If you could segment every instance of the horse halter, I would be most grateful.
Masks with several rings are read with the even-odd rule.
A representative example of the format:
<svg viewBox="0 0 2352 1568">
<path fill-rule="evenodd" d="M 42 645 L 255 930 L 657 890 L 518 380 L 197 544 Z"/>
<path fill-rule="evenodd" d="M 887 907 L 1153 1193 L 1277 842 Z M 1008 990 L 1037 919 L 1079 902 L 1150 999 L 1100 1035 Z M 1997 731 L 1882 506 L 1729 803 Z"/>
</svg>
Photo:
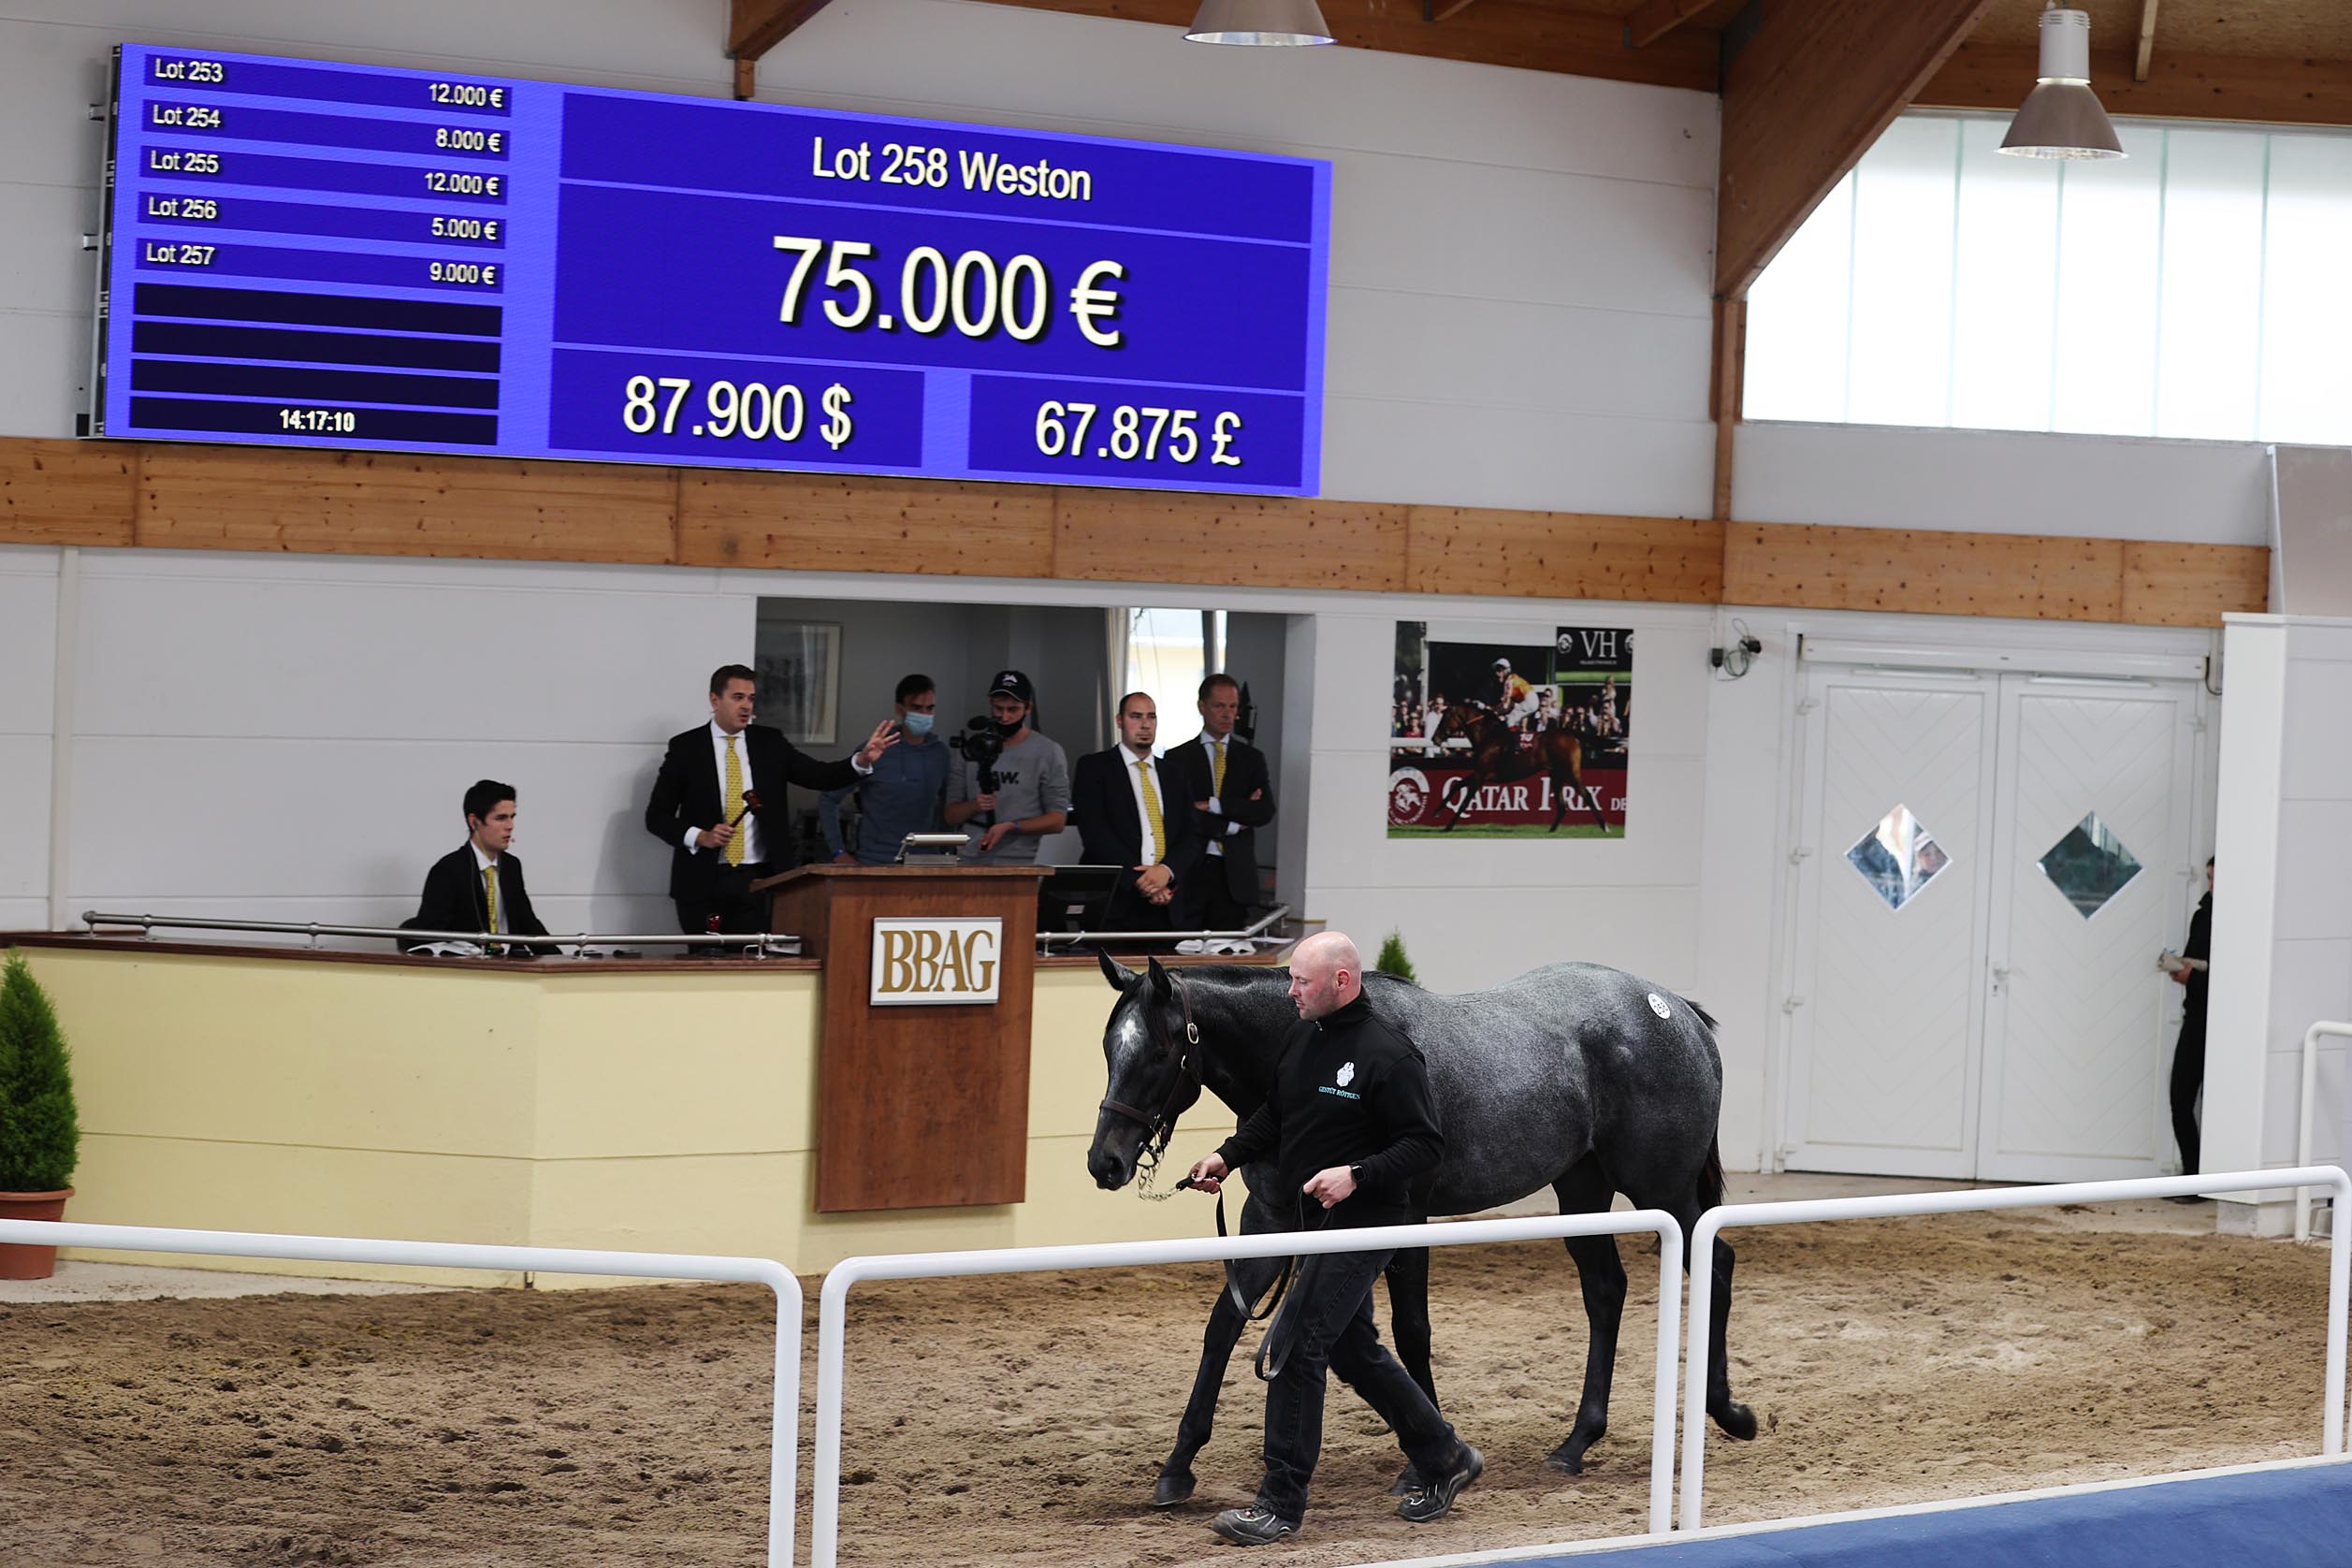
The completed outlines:
<svg viewBox="0 0 2352 1568">
<path fill-rule="evenodd" d="M 1182 980 L 1170 972 L 1168 978 L 1183 1017 L 1183 1042 L 1176 1046 L 1177 1067 L 1156 1113 L 1148 1113 L 1107 1096 L 1098 1106 L 1145 1128 L 1145 1140 L 1136 1161 L 1142 1195 L 1150 1198 L 1152 1182 L 1173 1131 L 1180 1099 L 1189 1088 L 1197 1099 L 1202 1082 L 1200 1073 L 1196 1069 L 1200 1036 L 1192 1013 L 1188 993 Z M 1152 1011 L 1154 1036 L 1159 1033 L 1156 1009 Z"/>
</svg>

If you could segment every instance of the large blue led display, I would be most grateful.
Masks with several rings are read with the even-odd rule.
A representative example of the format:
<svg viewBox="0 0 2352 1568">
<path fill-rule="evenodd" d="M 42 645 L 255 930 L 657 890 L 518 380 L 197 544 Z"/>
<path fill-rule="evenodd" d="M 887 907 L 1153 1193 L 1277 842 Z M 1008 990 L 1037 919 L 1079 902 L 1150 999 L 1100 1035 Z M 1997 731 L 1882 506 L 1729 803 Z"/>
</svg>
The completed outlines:
<svg viewBox="0 0 2352 1568">
<path fill-rule="evenodd" d="M 1312 495 L 1318 483 L 1330 166 L 1320 161 L 192 50 L 123 46 L 118 55 L 94 432 L 112 436 Z"/>
</svg>

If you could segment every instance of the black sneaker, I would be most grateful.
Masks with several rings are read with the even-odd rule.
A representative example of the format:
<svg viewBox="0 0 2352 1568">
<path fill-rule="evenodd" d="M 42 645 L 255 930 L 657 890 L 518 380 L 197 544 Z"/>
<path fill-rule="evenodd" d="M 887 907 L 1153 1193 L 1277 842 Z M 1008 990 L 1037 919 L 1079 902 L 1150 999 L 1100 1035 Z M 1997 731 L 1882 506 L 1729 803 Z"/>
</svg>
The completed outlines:
<svg viewBox="0 0 2352 1568">
<path fill-rule="evenodd" d="M 1433 1484 L 1409 1493 L 1400 1503 L 1397 1510 L 1399 1517 L 1415 1523 L 1431 1522 L 1441 1517 L 1450 1510 L 1460 1492 L 1479 1477 L 1483 1470 L 1483 1455 L 1474 1447 L 1463 1443 L 1460 1455 L 1453 1469 Z"/>
<path fill-rule="evenodd" d="M 1211 1524 L 1212 1532 L 1230 1543 L 1245 1546 L 1272 1544 L 1296 1534 L 1298 1526 L 1263 1508 L 1254 1506 L 1226 1510 L 1216 1515 Z"/>
</svg>

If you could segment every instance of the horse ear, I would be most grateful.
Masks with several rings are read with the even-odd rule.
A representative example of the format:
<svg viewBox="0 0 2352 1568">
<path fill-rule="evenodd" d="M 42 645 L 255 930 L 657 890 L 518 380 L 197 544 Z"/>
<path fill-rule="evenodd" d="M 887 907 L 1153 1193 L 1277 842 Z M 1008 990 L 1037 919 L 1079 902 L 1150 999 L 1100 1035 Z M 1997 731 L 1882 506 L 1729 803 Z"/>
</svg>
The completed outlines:
<svg viewBox="0 0 2352 1568">
<path fill-rule="evenodd" d="M 1136 972 L 1125 966 L 1112 957 L 1107 950 L 1098 948 L 1097 954 L 1099 965 L 1105 979 L 1112 988 L 1123 992 L 1138 978 Z"/>
<path fill-rule="evenodd" d="M 1149 975 L 1153 988 L 1157 996 L 1163 999 L 1172 995 L 1172 981 L 1168 972 L 1155 955 L 1147 960 Z"/>
</svg>

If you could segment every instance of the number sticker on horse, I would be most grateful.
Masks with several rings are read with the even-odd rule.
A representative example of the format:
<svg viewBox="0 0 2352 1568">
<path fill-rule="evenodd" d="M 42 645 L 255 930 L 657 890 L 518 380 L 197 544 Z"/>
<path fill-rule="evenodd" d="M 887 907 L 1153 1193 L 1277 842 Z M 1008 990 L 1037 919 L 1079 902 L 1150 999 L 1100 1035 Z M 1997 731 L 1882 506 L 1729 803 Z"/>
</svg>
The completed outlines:
<svg viewBox="0 0 2352 1568">
<path fill-rule="evenodd" d="M 1657 993 L 1649 993 L 1647 998 L 1649 1006 L 1660 1019 L 1667 1019 L 1672 1015 L 1668 1005 Z"/>
</svg>

